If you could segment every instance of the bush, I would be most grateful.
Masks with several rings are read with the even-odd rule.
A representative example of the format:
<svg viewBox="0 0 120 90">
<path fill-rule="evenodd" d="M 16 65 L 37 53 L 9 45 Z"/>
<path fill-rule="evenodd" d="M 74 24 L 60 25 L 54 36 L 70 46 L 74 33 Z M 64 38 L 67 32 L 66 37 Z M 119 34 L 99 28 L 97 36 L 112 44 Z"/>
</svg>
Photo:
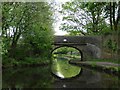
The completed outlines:
<svg viewBox="0 0 120 90">
<path fill-rule="evenodd" d="M 38 58 L 33 57 L 35 58 L 31 57 L 26 57 L 24 60 L 20 61 L 21 65 L 26 64 L 28 65 L 37 64 L 49 63 L 51 61 L 49 60 L 44 58 L 36 57 Z"/>
<path fill-rule="evenodd" d="M 37 57 L 38 58 L 32 57 L 27 57 L 23 60 L 17 60 L 13 58 L 8 58 L 7 56 L 5 57 L 4 58 L 2 62 L 2 66 L 6 68 L 9 67 L 17 66 L 21 66 L 28 65 L 26 66 L 32 65 L 45 64 L 50 63 L 50 59 Z"/>
<path fill-rule="evenodd" d="M 5 67 L 10 67 L 14 66 L 19 65 L 19 62 L 13 58 L 8 58 L 7 56 L 3 58 L 2 62 L 2 66 Z"/>
</svg>

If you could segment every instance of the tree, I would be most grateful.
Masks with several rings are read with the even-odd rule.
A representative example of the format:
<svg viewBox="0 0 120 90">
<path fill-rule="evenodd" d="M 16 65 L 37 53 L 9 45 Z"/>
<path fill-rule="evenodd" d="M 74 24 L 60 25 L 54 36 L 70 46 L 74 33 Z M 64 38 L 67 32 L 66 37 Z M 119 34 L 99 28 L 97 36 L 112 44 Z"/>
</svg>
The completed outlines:
<svg viewBox="0 0 120 90">
<path fill-rule="evenodd" d="M 30 46 L 31 42 L 33 45 L 33 42 L 35 46 L 32 46 L 33 49 L 38 50 L 47 49 L 46 51 L 44 50 L 44 52 L 47 52 L 49 48 L 50 50 L 51 45 L 51 41 L 53 33 L 52 28 L 52 20 L 51 15 L 52 17 L 52 10 L 51 12 L 50 7 L 47 2 L 25 2 L 27 3 L 21 2 L 6 2 L 2 3 L 2 15 L 2 32 L 3 42 L 6 46 L 7 51 L 8 50 L 10 58 L 11 57 L 15 57 L 16 53 L 15 54 L 17 46 L 24 45 L 22 46 L 28 45 L 28 48 L 32 48 Z"/>
<path fill-rule="evenodd" d="M 43 54 L 47 52 L 48 54 L 50 47 L 51 49 L 51 44 L 53 35 L 52 20 L 53 22 L 51 15 L 52 17 L 52 11 L 50 11 L 50 6 L 46 5 L 48 4 L 43 2 L 41 3 L 34 3 L 33 6 L 35 6 L 35 10 L 32 10 L 34 11 L 30 14 L 34 17 L 30 17 L 30 21 L 28 22 L 32 22 L 32 26 L 31 24 L 28 29 L 30 30 L 25 31 L 27 32 L 23 34 L 24 42 L 28 44 L 29 42 L 30 47 L 34 49 L 34 53 L 41 54 Z M 31 12 L 30 10 L 29 12 Z"/>
<path fill-rule="evenodd" d="M 110 27 L 112 34 L 112 41 L 110 42 L 114 43 L 115 42 L 116 43 L 116 47 L 115 51 L 118 51 L 118 55 L 119 53 L 119 45 L 120 47 L 119 42 L 119 36 L 120 28 L 119 30 L 120 24 L 120 1 L 118 2 L 112 2 L 106 3 L 105 7 L 104 11 L 105 9 L 104 13 L 105 11 L 105 18 L 108 18 L 110 23 Z"/>
<path fill-rule="evenodd" d="M 99 3 L 101 2 L 97 3 L 99 2 L 84 2 L 74 1 L 72 2 L 68 2 L 63 5 L 63 10 L 60 12 L 64 15 L 63 20 L 66 22 L 62 24 L 62 28 L 61 29 L 69 32 L 73 32 L 73 31 L 75 32 L 76 31 L 83 35 L 88 35 L 93 34 L 97 35 L 102 33 L 100 32 L 103 32 L 105 26 L 106 27 L 107 25 L 103 16 L 104 3 L 103 2 Z"/>
<path fill-rule="evenodd" d="M 112 2 L 106 3 L 104 11 L 105 13 L 105 18 L 109 18 L 109 19 L 111 30 L 117 31 L 118 30 L 118 26 L 120 19 L 120 0 L 117 4 L 117 2 Z"/>
</svg>

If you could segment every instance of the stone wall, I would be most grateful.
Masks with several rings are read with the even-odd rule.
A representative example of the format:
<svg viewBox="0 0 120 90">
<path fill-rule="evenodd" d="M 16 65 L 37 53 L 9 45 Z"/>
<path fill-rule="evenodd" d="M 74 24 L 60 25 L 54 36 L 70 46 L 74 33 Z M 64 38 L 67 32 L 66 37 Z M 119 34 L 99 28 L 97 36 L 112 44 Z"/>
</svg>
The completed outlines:
<svg viewBox="0 0 120 90">
<path fill-rule="evenodd" d="M 55 36 L 54 41 L 54 43 L 76 43 L 83 44 L 88 43 L 93 44 L 99 46 L 101 46 L 101 40 L 102 42 L 101 36 Z"/>
<path fill-rule="evenodd" d="M 90 36 L 92 37 L 88 36 L 84 37 L 86 36 L 82 37 L 83 36 L 56 36 L 54 42 L 55 40 L 54 45 L 58 44 L 57 45 L 58 47 L 65 46 L 76 48 L 80 51 L 81 51 L 83 56 L 83 60 L 90 60 L 96 58 L 101 58 L 101 42 L 102 40 L 100 36 Z M 54 49 L 56 48 L 55 46 Z"/>
</svg>

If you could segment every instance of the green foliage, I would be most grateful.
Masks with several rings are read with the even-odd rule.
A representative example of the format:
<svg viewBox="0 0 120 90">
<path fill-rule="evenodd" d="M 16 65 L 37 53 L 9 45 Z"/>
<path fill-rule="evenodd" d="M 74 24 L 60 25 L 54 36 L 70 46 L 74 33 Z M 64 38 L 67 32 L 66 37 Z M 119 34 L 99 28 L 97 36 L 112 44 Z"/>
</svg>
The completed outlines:
<svg viewBox="0 0 120 90">
<path fill-rule="evenodd" d="M 36 29 L 33 31 L 32 32 L 31 31 L 24 35 L 27 35 L 25 36 L 24 37 L 24 41 L 25 45 L 27 45 L 31 47 L 30 49 L 32 50 L 32 49 L 38 53 L 35 54 L 43 54 L 44 56 L 44 52 L 45 54 L 47 50 L 49 53 L 50 47 L 51 49 L 52 38 L 52 34 L 49 33 L 51 32 L 46 29 L 41 28 L 38 30 Z M 30 33 L 31 33 L 33 35 L 30 35 Z"/>
<path fill-rule="evenodd" d="M 58 48 L 58 49 L 53 52 L 56 52 L 62 54 L 67 54 L 68 52 L 68 48 L 66 47 L 60 47 L 62 48 Z"/>
<path fill-rule="evenodd" d="M 59 58 L 71 60 L 81 60 L 81 56 L 80 52 L 76 49 L 71 47 L 61 47 L 57 49 L 53 52 L 52 56 L 53 54 L 53 60 L 55 58 Z"/>
<path fill-rule="evenodd" d="M 110 39 L 106 42 L 106 47 L 110 49 L 114 52 L 117 50 L 117 43 L 114 41 Z"/>
<path fill-rule="evenodd" d="M 69 32 L 70 32 L 70 35 L 99 35 L 104 34 L 102 33 L 106 31 L 105 30 L 108 25 L 105 21 L 103 12 L 105 3 L 101 2 L 102 3 L 94 2 L 81 2 L 77 0 L 70 2 L 68 2 L 62 5 L 63 8 L 61 12 L 62 13 L 64 17 L 63 16 L 63 21 L 64 21 L 66 22 L 62 24 L 61 29 L 62 30 Z M 77 33 L 74 33 L 75 32 Z M 71 34 L 72 33 L 74 34 Z"/>
<path fill-rule="evenodd" d="M 71 53 L 72 55 L 73 52 L 77 54 L 80 52 L 76 49 L 71 47 L 61 47 L 57 49 L 53 52 L 55 53 L 66 54 Z"/>
<path fill-rule="evenodd" d="M 12 67 L 20 64 L 18 61 L 12 58 L 9 58 L 4 56 L 4 60 L 2 62 L 2 66 L 5 67 Z"/>
<path fill-rule="evenodd" d="M 4 45 L 7 45 L 3 43 L 2 39 L 0 39 L 0 43 L 1 41 L 0 46 L 0 54 L 3 55 L 6 53 L 7 53 L 7 49 L 5 48 L 8 48 Z"/>
<path fill-rule="evenodd" d="M 119 29 L 120 23 L 119 25 L 120 19 L 118 18 L 120 18 L 119 14 L 120 10 L 120 2 L 81 2 L 78 0 L 72 0 L 74 1 L 64 3 L 62 6 L 62 10 L 60 12 L 63 16 L 63 23 L 61 25 L 60 29 L 64 31 L 67 31 L 69 35 L 78 36 L 85 36 L 92 35 L 90 36 L 96 35 L 100 35 L 98 36 L 104 35 L 102 36 L 111 35 L 115 41 L 109 42 L 107 42 L 106 47 L 108 50 L 109 51 L 113 51 L 109 53 L 115 53 L 114 56 L 117 57 L 117 54 L 116 56 L 118 49 L 117 51 L 119 44 L 118 36 L 119 38 L 118 32 L 119 34 Z M 103 42 L 104 44 L 104 41 Z"/>
<path fill-rule="evenodd" d="M 19 60 L 12 58 L 4 57 L 4 61 L 3 59 L 2 64 L 4 68 L 14 67 L 18 66 L 16 67 L 28 66 L 32 66 L 35 65 L 33 66 L 44 64 L 42 65 L 46 64 L 49 64 L 50 63 L 50 59 L 46 58 L 36 57 L 37 58 L 33 57 L 25 57 L 24 60 Z"/>
<path fill-rule="evenodd" d="M 37 64 L 43 64 L 41 63 L 45 64 L 43 63 L 49 63 L 49 60 L 46 58 L 42 58 L 38 57 L 36 58 L 30 57 L 26 57 L 25 60 L 20 62 L 20 63 L 30 65 L 34 64 L 32 65 Z"/>
<path fill-rule="evenodd" d="M 25 60 L 26 57 L 34 57 L 32 58 L 41 57 L 49 57 L 50 55 L 51 45 L 53 37 L 53 29 L 52 25 L 53 21 L 52 16 L 52 12 L 50 9 L 50 5 L 46 2 L 8 2 L 3 2 L 2 5 L 2 45 L 3 49 L 2 53 L 4 54 L 3 57 L 3 64 L 5 63 L 4 58 L 8 57 L 8 61 L 6 61 L 6 64 L 9 60 L 9 58 L 15 59 L 17 59 L 14 61 L 18 62 L 21 60 Z M 10 62 L 15 60 L 12 60 L 10 59 Z M 32 65 L 32 60 L 31 63 Z M 37 63 L 36 60 L 35 62 Z M 33 62 L 34 64 L 34 61 Z"/>
<path fill-rule="evenodd" d="M 113 63 L 120 64 L 120 60 L 116 59 L 117 60 L 111 59 L 92 59 L 91 62 L 108 62 Z"/>
<path fill-rule="evenodd" d="M 63 9 L 59 12 L 63 15 L 63 19 L 64 23 L 62 23 L 61 28 L 61 30 L 65 31 L 70 32 L 70 35 L 101 35 L 108 34 L 112 33 L 112 29 L 113 30 L 117 31 L 118 30 L 119 18 L 118 20 L 119 16 L 120 6 L 120 2 L 116 3 L 117 2 L 81 2 L 78 0 L 74 0 L 70 2 L 67 2 L 64 4 L 62 6 Z M 73 33 L 76 32 L 78 33 Z"/>
<path fill-rule="evenodd" d="M 60 74 L 64 76 L 64 78 L 70 78 L 75 76 L 79 74 L 81 70 L 81 68 L 76 66 L 71 65 L 68 63 L 68 59 L 61 60 L 59 59 L 55 59 L 51 62 L 53 62 L 52 67 L 52 71 L 55 75 L 57 72 L 62 73 Z M 58 77 L 60 77 L 59 75 L 58 73 Z M 63 77 L 61 77 L 61 78 L 62 78 Z"/>
</svg>

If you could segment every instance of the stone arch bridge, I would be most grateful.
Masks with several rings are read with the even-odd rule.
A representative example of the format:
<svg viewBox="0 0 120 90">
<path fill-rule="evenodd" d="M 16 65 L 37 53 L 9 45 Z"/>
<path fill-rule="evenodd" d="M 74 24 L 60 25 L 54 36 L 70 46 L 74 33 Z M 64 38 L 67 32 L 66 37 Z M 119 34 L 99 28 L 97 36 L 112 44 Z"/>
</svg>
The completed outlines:
<svg viewBox="0 0 120 90">
<path fill-rule="evenodd" d="M 81 60 L 89 60 L 95 58 L 101 58 L 101 44 L 102 40 L 101 36 L 55 36 L 54 39 L 53 46 L 54 44 L 52 51 L 52 52 L 57 49 L 61 47 L 65 47 L 64 46 L 76 48 L 80 53 L 81 55 Z"/>
</svg>

